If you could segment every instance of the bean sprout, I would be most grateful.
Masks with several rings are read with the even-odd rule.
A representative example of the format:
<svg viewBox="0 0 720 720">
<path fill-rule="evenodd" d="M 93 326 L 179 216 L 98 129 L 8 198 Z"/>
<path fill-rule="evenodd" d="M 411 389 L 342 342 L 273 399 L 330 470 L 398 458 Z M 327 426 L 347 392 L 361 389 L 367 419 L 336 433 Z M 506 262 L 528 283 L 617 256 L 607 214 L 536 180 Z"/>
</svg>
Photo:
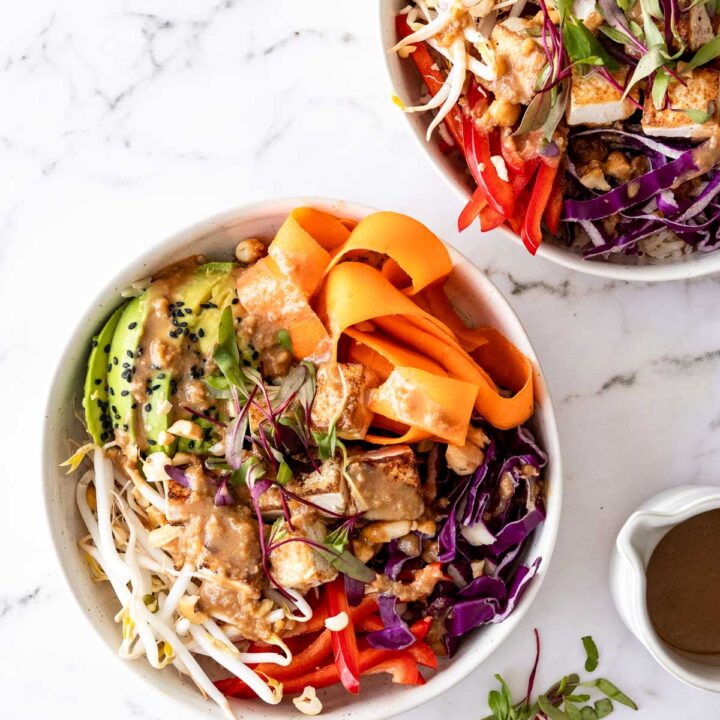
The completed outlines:
<svg viewBox="0 0 720 720">
<path fill-rule="evenodd" d="M 78 544 L 88 561 L 97 581 L 109 581 L 121 606 L 115 618 L 123 627 L 118 653 L 126 659 L 146 658 L 153 667 L 160 669 L 171 664 L 181 673 L 189 676 L 203 693 L 213 699 L 231 719 L 236 717 L 229 703 L 195 659 L 194 654 L 207 656 L 245 683 L 265 702 L 275 704 L 282 700 L 282 684 L 252 670 L 247 664 L 271 663 L 280 666 L 288 666 L 293 658 L 290 650 L 278 636 L 266 639 L 281 651 L 244 652 L 233 644 L 244 639 L 230 617 L 199 615 L 196 621 L 181 615 L 179 609 L 182 597 L 199 593 L 199 580 L 217 581 L 211 571 L 186 564 L 179 570 L 175 568 L 171 555 L 150 542 L 151 514 L 142 509 L 151 505 L 162 512 L 166 510 L 166 484 L 158 477 L 154 485 L 162 489 L 163 495 L 137 473 L 127 468 L 117 469 L 102 448 L 93 451 L 93 468 L 83 474 L 76 486 L 76 503 L 88 533 Z M 291 611 L 286 600 L 270 609 L 265 616 L 270 623 L 285 618 L 304 623 L 312 617 L 312 609 L 298 591 L 286 589 L 294 607 Z M 89 501 L 89 487 L 94 486 L 94 508 Z M 232 588 L 232 581 L 224 580 Z"/>
</svg>

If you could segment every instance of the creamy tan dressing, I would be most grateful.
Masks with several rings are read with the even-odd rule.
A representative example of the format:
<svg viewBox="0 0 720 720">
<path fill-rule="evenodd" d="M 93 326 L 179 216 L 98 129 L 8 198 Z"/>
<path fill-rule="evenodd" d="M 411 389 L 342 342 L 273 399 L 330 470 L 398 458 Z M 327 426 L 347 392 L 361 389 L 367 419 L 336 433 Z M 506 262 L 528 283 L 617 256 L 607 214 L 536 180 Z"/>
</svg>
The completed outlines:
<svg viewBox="0 0 720 720">
<path fill-rule="evenodd" d="M 651 556 L 646 572 L 646 601 L 649 616 L 655 630 L 662 639 L 677 650 L 699 655 L 720 655 L 720 509 L 698 514 L 671 529 L 662 539 Z"/>
</svg>

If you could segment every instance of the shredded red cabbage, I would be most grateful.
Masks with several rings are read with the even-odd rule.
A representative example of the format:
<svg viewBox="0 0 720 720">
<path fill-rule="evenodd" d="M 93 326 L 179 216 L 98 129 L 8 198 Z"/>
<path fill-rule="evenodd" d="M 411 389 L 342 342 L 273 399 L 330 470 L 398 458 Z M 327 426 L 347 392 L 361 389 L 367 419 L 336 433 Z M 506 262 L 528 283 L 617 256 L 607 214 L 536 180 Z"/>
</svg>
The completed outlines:
<svg viewBox="0 0 720 720">
<path fill-rule="evenodd" d="M 188 477 L 182 469 L 178 467 L 169 464 L 164 467 L 164 469 L 167 475 L 174 481 L 186 488 L 190 488 L 190 481 Z"/>
<path fill-rule="evenodd" d="M 365 583 L 346 574 L 343 574 L 345 589 L 348 601 L 351 606 L 355 606 L 359 605 L 363 598 L 365 589 Z"/>
<path fill-rule="evenodd" d="M 391 650 L 402 650 L 410 646 L 415 642 L 415 638 L 408 626 L 397 611 L 397 597 L 386 594 L 380 594 L 378 598 L 379 612 L 384 626 L 382 630 L 370 632 L 367 636 L 368 645 L 375 648 Z"/>
<path fill-rule="evenodd" d="M 482 426 L 490 439 L 483 464 L 471 475 L 459 478 L 434 456 L 431 463 L 440 493 L 450 500 L 447 516 L 438 532 L 438 556 L 449 579 L 438 582 L 427 609 L 427 613 L 444 621 L 447 631 L 446 646 L 451 654 L 460 636 L 479 625 L 501 621 L 511 613 L 527 585 L 537 572 L 540 562 L 539 557 L 529 566 L 518 564 L 528 538 L 545 517 L 539 471 L 548 463 L 547 455 L 537 443 L 531 431 L 524 427 L 504 432 Z M 391 546 L 385 569 L 385 574 L 395 580 L 413 558 L 400 552 L 396 543 Z"/>
<path fill-rule="evenodd" d="M 698 167 L 695 161 L 695 151 L 691 149 L 686 151 L 678 158 L 660 167 L 654 169 L 595 198 L 588 200 L 565 200 L 562 218 L 567 221 L 598 220 L 638 205 L 648 200 L 655 195 L 674 186 L 682 176 L 690 177 L 698 172 Z"/>
<path fill-rule="evenodd" d="M 221 479 L 214 497 L 214 504 L 217 506 L 227 506 L 234 505 L 236 501 L 232 494 L 228 485 L 228 476 L 226 475 Z"/>
</svg>

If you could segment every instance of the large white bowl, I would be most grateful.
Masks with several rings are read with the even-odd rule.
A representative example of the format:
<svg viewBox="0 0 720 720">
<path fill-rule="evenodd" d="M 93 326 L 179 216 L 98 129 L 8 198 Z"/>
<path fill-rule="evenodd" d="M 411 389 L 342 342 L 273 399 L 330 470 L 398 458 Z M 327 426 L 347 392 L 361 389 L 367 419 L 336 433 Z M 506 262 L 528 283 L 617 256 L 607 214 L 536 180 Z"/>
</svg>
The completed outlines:
<svg viewBox="0 0 720 720">
<path fill-rule="evenodd" d="M 708 253 L 695 252 L 677 259 L 659 260 L 648 258 L 643 265 L 635 264 L 634 258 L 619 254 L 614 256 L 612 261 L 599 258 L 585 260 L 578 254 L 563 246 L 545 241 L 541 245 L 536 254 L 567 268 L 592 275 L 609 278 L 638 281 L 664 281 L 686 279 L 720 272 L 720 251 Z M 388 52 L 397 42 L 395 19 L 397 12 L 408 4 L 405 0 L 379 0 L 379 9 L 381 44 L 392 87 L 401 99 L 409 105 L 421 104 L 420 99 L 423 86 L 418 72 L 412 60 L 400 58 L 397 53 Z M 404 114 L 412 134 L 425 155 L 436 170 L 459 196 L 460 200 L 455 211 L 457 215 L 469 198 L 472 191 L 464 165 L 457 159 L 443 154 L 436 141 L 437 133 L 427 142 L 426 131 L 432 117 L 430 112 L 424 113 Z M 510 229 L 502 225 L 497 231 L 522 248 L 522 240 Z M 479 226 L 475 223 L 464 232 L 476 234 L 479 243 L 481 239 Z"/>
<path fill-rule="evenodd" d="M 121 638 L 120 629 L 113 619 L 119 607 L 109 585 L 94 583 L 76 545 L 85 531 L 74 501 L 76 477 L 69 478 L 57 467 L 69 454 L 68 437 L 84 441 L 84 432 L 73 411 L 79 406 L 90 340 L 106 317 L 120 303 L 120 291 L 139 278 L 144 277 L 175 260 L 200 252 L 211 259 L 229 259 L 238 240 L 254 236 L 270 240 L 291 209 L 305 204 L 346 217 L 360 219 L 374 210 L 360 205 L 313 198 L 298 198 L 272 201 L 234 209 L 198 223 L 158 243 L 140 257 L 131 261 L 88 307 L 67 344 L 53 382 L 47 406 L 43 440 L 44 488 L 47 516 L 58 557 L 71 592 L 84 614 L 109 649 L 115 653 Z M 538 592 L 552 554 L 560 517 L 562 481 L 559 442 L 551 401 L 532 346 L 512 309 L 485 275 L 457 253 L 450 250 L 455 264 L 448 286 L 454 303 L 475 323 L 487 323 L 499 329 L 532 359 L 537 369 L 536 382 L 538 401 L 533 427 L 551 458 L 545 473 L 547 488 L 547 519 L 535 533 L 526 551 L 527 558 L 542 557 L 541 571 L 522 598 L 513 614 L 503 623 L 482 628 L 466 638 L 458 654 L 422 687 L 395 687 L 378 676 L 364 679 L 361 700 L 355 700 L 339 688 L 323 692 L 324 718 L 382 719 L 412 708 L 444 692 L 480 665 L 518 624 Z M 155 671 L 145 660 L 129 662 L 117 661 L 150 682 L 163 696 L 157 695 L 158 709 L 170 698 L 182 705 L 187 718 L 192 710 L 210 717 L 222 717 L 220 710 L 173 670 Z M 267 706 L 259 702 L 243 702 L 243 718 L 280 718 L 288 715 L 287 705 Z"/>
</svg>

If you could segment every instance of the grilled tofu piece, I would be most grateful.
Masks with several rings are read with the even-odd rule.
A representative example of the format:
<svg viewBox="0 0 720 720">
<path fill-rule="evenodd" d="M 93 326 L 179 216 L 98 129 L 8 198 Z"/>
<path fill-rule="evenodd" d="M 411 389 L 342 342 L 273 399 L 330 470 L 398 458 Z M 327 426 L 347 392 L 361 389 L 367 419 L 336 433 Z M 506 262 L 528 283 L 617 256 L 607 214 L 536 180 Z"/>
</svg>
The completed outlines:
<svg viewBox="0 0 720 720">
<path fill-rule="evenodd" d="M 308 544 L 301 541 L 283 543 L 270 553 L 271 571 L 275 579 L 280 585 L 304 592 L 311 588 L 333 580 L 337 574 L 336 569 Z M 298 503 L 290 503 L 291 512 L 292 530 L 284 523 L 282 540 L 297 538 L 305 538 L 318 542 L 323 542 L 326 535 L 326 528 L 314 510 Z"/>
<path fill-rule="evenodd" d="M 572 75 L 571 90 L 566 115 L 568 125 L 602 125 L 626 119 L 632 115 L 636 108 L 629 99 L 622 100 L 622 91 L 616 88 L 596 71 L 582 77 L 574 67 Z M 621 86 L 624 82 L 624 71 L 618 71 L 613 75 Z M 635 87 L 631 92 L 632 97 L 637 101 L 639 93 Z"/>
<path fill-rule="evenodd" d="M 258 528 L 249 508 L 239 506 L 219 507 L 215 508 L 206 514 L 195 515 L 186 523 L 180 536 L 179 550 L 184 557 L 184 561 L 198 568 L 206 568 L 221 577 L 252 583 L 259 575 L 261 558 Z"/>
<path fill-rule="evenodd" d="M 166 515 L 170 523 L 181 526 L 177 547 L 173 555 L 178 566 L 188 563 L 199 569 L 205 568 L 223 578 L 250 583 L 254 583 L 259 576 L 260 562 L 260 552 L 258 528 L 249 508 L 239 505 L 218 507 L 214 502 L 215 488 L 198 463 L 187 468 L 185 472 L 190 482 L 189 489 L 170 479 L 168 490 L 167 511 Z"/>
<path fill-rule="evenodd" d="M 364 518 L 371 521 L 380 520 L 411 520 L 419 518 L 424 513 L 424 506 L 415 456 L 411 448 L 406 445 L 396 445 L 351 456 L 346 469 L 350 480 L 350 490 L 356 510 L 364 512 Z"/>
<path fill-rule="evenodd" d="M 720 71 L 712 68 L 699 68 L 684 76 L 687 86 L 672 81 L 668 89 L 669 107 L 663 110 L 656 109 L 650 96 L 646 97 L 641 126 L 646 135 L 660 137 L 677 137 L 699 139 L 710 137 L 718 131 L 718 105 L 720 98 Z M 712 116 L 704 123 L 697 123 L 682 111 L 686 109 L 712 112 Z"/>
<path fill-rule="evenodd" d="M 349 498 L 347 485 L 343 477 L 341 463 L 333 458 L 323 462 L 318 470 L 306 474 L 302 474 L 288 483 L 286 488 L 296 494 L 311 501 L 315 504 L 336 513 L 343 513 L 347 510 Z M 282 511 L 280 492 L 275 486 L 261 495 L 259 501 L 260 507 L 264 515 L 274 516 Z"/>
<path fill-rule="evenodd" d="M 489 84 L 496 97 L 514 104 L 528 104 L 536 93 L 535 87 L 537 79 L 547 59 L 540 43 L 528 33 L 540 29 L 537 24 L 525 18 L 511 17 L 495 25 L 491 34 L 491 41 L 494 48 L 497 67 L 497 79 Z"/>
<path fill-rule="evenodd" d="M 367 406 L 369 391 L 379 385 L 379 378 L 374 371 L 360 364 L 327 362 L 318 367 L 316 392 L 311 411 L 311 420 L 313 428 L 326 433 L 336 415 L 338 418 L 335 426 L 338 438 L 354 440 L 363 439 L 367 433 L 373 414 Z"/>
<path fill-rule="evenodd" d="M 697 4 L 692 6 L 687 10 L 681 11 L 676 23 L 676 28 L 680 37 L 690 51 L 696 51 L 704 44 L 713 39 L 715 35 L 712 21 L 705 4 Z M 681 8 L 690 4 L 689 0 L 680 3 Z M 673 49 L 677 49 L 678 42 L 674 40 L 673 45 Z"/>
</svg>

